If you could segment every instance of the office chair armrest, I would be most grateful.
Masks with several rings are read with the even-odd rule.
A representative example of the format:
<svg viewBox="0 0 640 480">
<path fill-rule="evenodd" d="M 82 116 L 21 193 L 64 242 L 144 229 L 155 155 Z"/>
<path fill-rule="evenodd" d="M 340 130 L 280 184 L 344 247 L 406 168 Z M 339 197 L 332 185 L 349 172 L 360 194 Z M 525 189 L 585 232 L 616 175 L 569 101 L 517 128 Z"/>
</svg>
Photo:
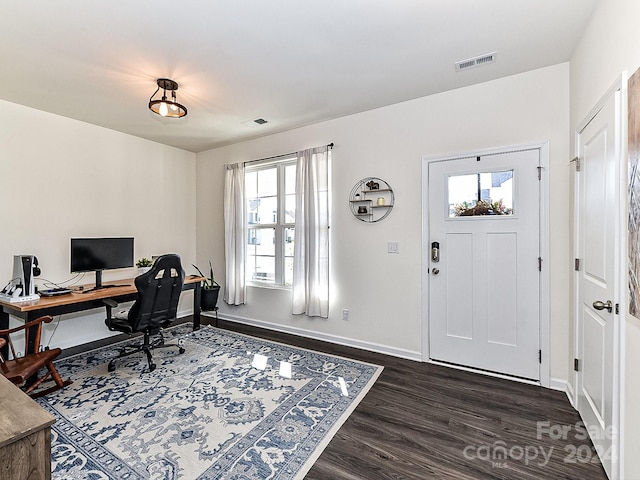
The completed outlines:
<svg viewBox="0 0 640 480">
<path fill-rule="evenodd" d="M 102 299 L 102 303 L 105 305 L 106 309 L 106 315 L 105 324 L 107 325 L 108 329 L 113 331 L 114 329 L 112 327 L 111 323 L 113 318 L 112 315 L 112 309 L 118 307 L 118 303 L 114 300 L 110 298 L 104 298 L 106 299 Z"/>
<path fill-rule="evenodd" d="M 102 302 L 106 307 L 111 308 L 116 308 L 118 307 L 118 303 L 114 300 L 110 298 L 105 298 L 107 299 L 102 299 Z"/>
</svg>

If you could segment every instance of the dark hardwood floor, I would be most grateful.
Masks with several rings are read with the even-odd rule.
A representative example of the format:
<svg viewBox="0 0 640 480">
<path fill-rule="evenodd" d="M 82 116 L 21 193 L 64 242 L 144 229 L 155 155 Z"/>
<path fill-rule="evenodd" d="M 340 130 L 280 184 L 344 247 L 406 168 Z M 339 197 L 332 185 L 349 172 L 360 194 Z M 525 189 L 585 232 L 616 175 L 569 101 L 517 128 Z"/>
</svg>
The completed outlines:
<svg viewBox="0 0 640 480">
<path fill-rule="evenodd" d="M 305 478 L 318 480 L 431 479 L 569 479 L 596 480 L 607 479 L 604 471 L 581 425 L 579 417 L 564 393 L 543 388 L 425 363 L 415 362 L 375 353 L 220 320 L 219 327 L 301 347 L 343 356 L 384 366 L 384 370 L 375 384 L 335 436 Z"/>
</svg>

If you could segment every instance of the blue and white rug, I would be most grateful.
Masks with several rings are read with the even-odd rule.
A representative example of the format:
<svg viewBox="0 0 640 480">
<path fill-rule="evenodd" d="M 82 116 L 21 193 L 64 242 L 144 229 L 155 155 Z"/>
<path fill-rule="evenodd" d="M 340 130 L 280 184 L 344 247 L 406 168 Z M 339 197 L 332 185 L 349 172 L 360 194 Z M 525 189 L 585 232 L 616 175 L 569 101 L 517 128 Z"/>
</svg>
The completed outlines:
<svg viewBox="0 0 640 480">
<path fill-rule="evenodd" d="M 164 337 L 181 337 L 187 352 L 180 356 L 174 348 L 154 351 L 156 370 L 149 373 L 145 357 L 136 355 L 118 360 L 115 372 L 107 372 L 107 363 L 117 352 L 112 346 L 61 360 L 57 365 L 62 376 L 73 380 L 74 384 L 36 401 L 58 419 L 52 427 L 52 478 L 57 479 L 275 479 L 301 479 L 379 376 L 382 367 L 258 339 L 210 327 L 192 333 L 188 324 L 172 328 Z M 255 353 L 269 357 L 264 371 L 251 366 Z M 280 361 L 291 362 L 293 374 L 290 379 L 279 375 Z M 344 396 L 339 380 L 341 376 L 346 383 L 348 396 Z"/>
</svg>

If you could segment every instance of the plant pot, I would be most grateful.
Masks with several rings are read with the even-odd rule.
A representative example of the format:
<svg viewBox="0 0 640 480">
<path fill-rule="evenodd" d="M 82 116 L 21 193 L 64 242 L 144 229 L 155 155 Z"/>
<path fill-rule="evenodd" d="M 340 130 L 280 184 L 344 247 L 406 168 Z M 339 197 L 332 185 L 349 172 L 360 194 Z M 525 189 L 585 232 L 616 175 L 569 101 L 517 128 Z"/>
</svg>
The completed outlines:
<svg viewBox="0 0 640 480">
<path fill-rule="evenodd" d="M 204 311 L 210 311 L 215 310 L 217 304 L 220 288 L 220 286 L 215 286 L 211 288 L 203 288 L 201 291 L 201 309 Z"/>
</svg>

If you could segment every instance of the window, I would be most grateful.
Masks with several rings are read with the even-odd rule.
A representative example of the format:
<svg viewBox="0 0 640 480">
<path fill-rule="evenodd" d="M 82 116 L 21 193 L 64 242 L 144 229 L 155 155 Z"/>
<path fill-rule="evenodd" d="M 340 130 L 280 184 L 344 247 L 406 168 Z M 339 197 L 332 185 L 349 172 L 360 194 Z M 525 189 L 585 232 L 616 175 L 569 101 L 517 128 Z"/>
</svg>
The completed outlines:
<svg viewBox="0 0 640 480">
<path fill-rule="evenodd" d="M 293 263 L 295 232 L 294 226 L 295 218 L 296 157 L 287 157 L 282 159 L 247 166 L 245 172 L 245 190 L 247 202 L 247 242 L 246 277 L 248 282 L 254 284 L 291 286 L 293 282 Z"/>
<path fill-rule="evenodd" d="M 486 172 L 453 176 L 448 177 L 448 201 L 450 218 L 457 217 L 495 215 L 513 215 L 513 170 L 508 171 Z"/>
</svg>

